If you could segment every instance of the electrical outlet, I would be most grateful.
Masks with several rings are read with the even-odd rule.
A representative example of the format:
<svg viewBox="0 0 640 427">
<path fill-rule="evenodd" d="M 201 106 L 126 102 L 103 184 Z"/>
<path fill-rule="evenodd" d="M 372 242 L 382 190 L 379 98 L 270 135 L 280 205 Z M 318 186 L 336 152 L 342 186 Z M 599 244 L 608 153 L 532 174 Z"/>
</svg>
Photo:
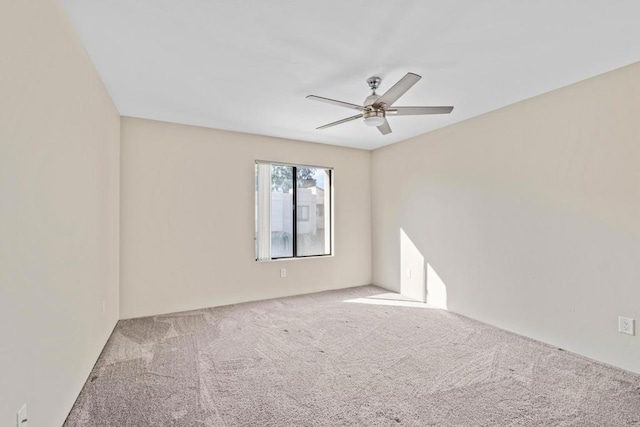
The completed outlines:
<svg viewBox="0 0 640 427">
<path fill-rule="evenodd" d="M 634 319 L 630 318 L 623 317 L 619 317 L 619 332 L 622 333 L 630 335 L 635 335 L 635 323 Z"/>
<path fill-rule="evenodd" d="M 407 278 L 411 278 L 412 276 L 412 271 L 410 268 L 406 270 L 406 274 Z"/>
<path fill-rule="evenodd" d="M 287 274 L 286 269 L 287 268 L 281 268 L 280 271 L 280 276 L 281 278 L 285 278 Z"/>
<path fill-rule="evenodd" d="M 18 412 L 17 415 L 17 427 L 28 427 L 27 424 L 27 404 L 25 403 Z"/>
</svg>

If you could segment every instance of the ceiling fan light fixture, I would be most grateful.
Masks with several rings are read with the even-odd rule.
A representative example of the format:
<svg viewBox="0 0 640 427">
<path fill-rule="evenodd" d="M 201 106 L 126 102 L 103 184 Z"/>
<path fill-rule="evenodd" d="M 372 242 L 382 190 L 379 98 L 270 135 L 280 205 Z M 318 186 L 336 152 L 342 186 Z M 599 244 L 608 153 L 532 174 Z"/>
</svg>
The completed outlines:
<svg viewBox="0 0 640 427">
<path fill-rule="evenodd" d="M 369 126 L 374 127 L 380 126 L 385 123 L 385 116 L 384 111 L 380 110 L 372 110 L 364 113 L 364 123 Z"/>
</svg>

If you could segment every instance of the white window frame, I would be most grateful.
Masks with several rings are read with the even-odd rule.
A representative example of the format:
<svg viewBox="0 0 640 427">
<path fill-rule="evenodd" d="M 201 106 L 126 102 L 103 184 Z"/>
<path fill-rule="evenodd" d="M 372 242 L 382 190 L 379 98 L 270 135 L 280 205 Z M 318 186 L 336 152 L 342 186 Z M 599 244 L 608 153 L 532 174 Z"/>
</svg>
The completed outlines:
<svg viewBox="0 0 640 427">
<path fill-rule="evenodd" d="M 255 242 L 256 250 L 255 257 L 256 261 L 262 262 L 313 258 L 334 257 L 334 168 L 325 166 L 303 164 L 273 161 L 255 160 L 256 193 L 255 202 Z M 329 191 L 328 199 L 330 204 L 329 209 L 324 206 L 324 215 L 329 215 L 329 253 L 316 255 L 296 255 L 297 245 L 297 205 L 296 200 L 297 190 L 297 168 L 309 168 L 324 169 L 329 171 L 329 182 L 325 184 L 325 191 Z M 273 165 L 292 167 L 293 188 L 292 219 L 293 225 L 292 248 L 292 256 L 272 258 L 271 253 L 271 169 Z"/>
</svg>

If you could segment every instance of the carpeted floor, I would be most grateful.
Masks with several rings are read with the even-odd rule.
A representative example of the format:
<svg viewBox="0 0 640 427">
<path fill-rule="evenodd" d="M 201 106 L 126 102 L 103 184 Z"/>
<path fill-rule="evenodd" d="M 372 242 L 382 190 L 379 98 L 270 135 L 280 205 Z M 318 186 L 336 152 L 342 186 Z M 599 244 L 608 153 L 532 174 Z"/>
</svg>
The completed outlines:
<svg viewBox="0 0 640 427">
<path fill-rule="evenodd" d="M 444 311 L 422 308 L 351 303 L 344 300 L 369 297 L 386 291 L 372 286 L 131 320 L 119 322 L 64 426 L 347 426 L 584 426 L 640 426 L 640 376 L 609 367 L 537 342 Z"/>
</svg>

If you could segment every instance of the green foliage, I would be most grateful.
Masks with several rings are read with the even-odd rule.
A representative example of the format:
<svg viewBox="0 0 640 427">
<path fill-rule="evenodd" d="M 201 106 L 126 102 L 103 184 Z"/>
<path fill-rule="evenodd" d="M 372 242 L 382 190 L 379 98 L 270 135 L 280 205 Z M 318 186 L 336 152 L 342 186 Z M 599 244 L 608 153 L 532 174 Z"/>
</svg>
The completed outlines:
<svg viewBox="0 0 640 427">
<path fill-rule="evenodd" d="M 272 167 L 271 176 L 272 190 L 279 191 L 287 193 L 292 187 L 293 183 L 293 179 L 292 175 L 293 171 L 293 166 L 273 165 Z M 297 168 L 297 181 L 298 187 L 311 187 L 316 185 L 316 181 L 314 177 L 315 170 L 311 168 L 301 168 Z"/>
<path fill-rule="evenodd" d="M 292 187 L 292 167 L 286 166 L 276 165 L 272 165 L 271 176 L 272 190 L 277 191 L 288 192 Z"/>
<path fill-rule="evenodd" d="M 315 181 L 314 176 L 316 171 L 310 168 L 298 168 L 297 171 L 297 177 L 299 181 L 306 181 L 311 180 Z"/>
</svg>

